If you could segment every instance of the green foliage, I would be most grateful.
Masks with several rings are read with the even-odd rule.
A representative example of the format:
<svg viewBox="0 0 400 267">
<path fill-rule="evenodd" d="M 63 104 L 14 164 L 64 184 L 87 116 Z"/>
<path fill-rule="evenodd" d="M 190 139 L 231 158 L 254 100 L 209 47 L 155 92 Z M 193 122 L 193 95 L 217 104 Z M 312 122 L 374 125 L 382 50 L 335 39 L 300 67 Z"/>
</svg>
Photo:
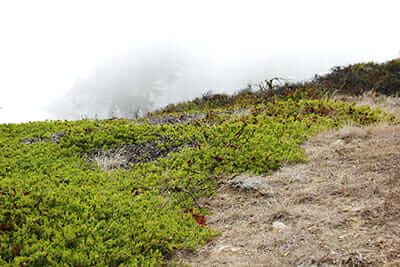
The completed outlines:
<svg viewBox="0 0 400 267">
<path fill-rule="evenodd" d="M 350 120 L 360 126 L 382 121 L 398 123 L 398 119 L 392 115 L 365 107 L 357 107 L 348 103 L 320 100 L 321 90 L 288 89 L 281 94 L 243 92 L 235 96 L 207 95 L 207 99 L 175 106 L 169 110 L 159 111 L 165 113 L 183 111 L 208 113 L 205 118 L 187 123 L 155 126 L 147 123 L 139 125 L 127 120 L 59 121 L 0 125 L 0 266 L 48 266 L 52 265 L 79 266 L 114 266 L 161 265 L 174 249 L 193 249 L 217 234 L 195 218 L 202 216 L 206 211 L 197 205 L 197 197 L 211 195 L 216 191 L 220 177 L 245 172 L 268 174 L 286 162 L 297 162 L 306 160 L 299 145 L 317 132 L 328 127 L 340 127 Z M 104 172 L 93 162 L 88 160 L 88 153 L 101 149 L 117 148 L 126 144 L 144 144 L 157 141 L 162 149 L 180 146 L 180 152 L 169 153 L 166 157 L 155 158 L 151 162 L 132 164 L 131 168 Z M 248 112 L 239 116 L 224 111 L 227 106 L 233 109 L 248 108 Z"/>
<path fill-rule="evenodd" d="M 374 91 L 381 94 L 398 96 L 400 91 L 400 59 L 396 59 L 380 64 L 371 62 L 367 63 L 360 63 L 347 66 L 339 66 L 332 68 L 331 72 L 325 75 L 321 76 L 316 75 L 311 81 L 305 82 L 297 82 L 293 83 L 287 82 L 281 85 L 273 86 L 272 82 L 277 79 L 285 80 L 281 78 L 274 78 L 266 81 L 268 86 L 259 86 L 259 91 L 253 92 L 250 85 L 231 96 L 218 94 L 213 95 L 211 91 L 207 91 L 201 98 L 196 98 L 191 101 L 168 105 L 164 108 L 148 115 L 150 116 L 172 114 L 182 112 L 203 112 L 209 110 L 221 111 L 221 109 L 235 110 L 257 104 L 265 104 L 277 99 L 281 100 L 294 99 L 319 99 L 338 92 L 351 95 L 359 95 L 368 91 Z"/>
</svg>

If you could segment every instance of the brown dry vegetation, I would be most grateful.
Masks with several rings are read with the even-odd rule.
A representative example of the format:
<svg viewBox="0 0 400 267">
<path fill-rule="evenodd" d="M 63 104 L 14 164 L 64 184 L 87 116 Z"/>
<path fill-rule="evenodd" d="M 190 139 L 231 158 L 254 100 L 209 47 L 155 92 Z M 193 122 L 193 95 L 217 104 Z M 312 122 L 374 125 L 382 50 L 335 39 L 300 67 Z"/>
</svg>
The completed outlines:
<svg viewBox="0 0 400 267">
<path fill-rule="evenodd" d="M 373 91 L 369 91 L 359 96 L 346 96 L 340 95 L 331 97 L 334 100 L 341 100 L 346 102 L 355 103 L 358 105 L 367 105 L 373 108 L 381 108 L 387 112 L 400 114 L 400 98 L 396 97 L 379 94 Z"/>
<path fill-rule="evenodd" d="M 202 204 L 213 212 L 206 219 L 209 227 L 221 231 L 220 237 L 194 252 L 181 251 L 172 257 L 171 264 L 189 264 L 193 266 L 391 266 L 400 266 L 400 127 L 381 124 L 364 128 L 360 128 L 349 125 L 338 131 L 331 130 L 317 135 L 303 145 L 309 162 L 304 164 L 288 165 L 271 175 L 264 177 L 255 177 L 251 175 L 243 175 L 234 179 L 226 179 L 224 184 L 214 196 L 202 200 Z M 399 98 L 379 97 L 372 95 L 365 95 L 360 97 L 336 97 L 342 100 L 372 105 L 396 113 L 400 113 Z"/>
</svg>

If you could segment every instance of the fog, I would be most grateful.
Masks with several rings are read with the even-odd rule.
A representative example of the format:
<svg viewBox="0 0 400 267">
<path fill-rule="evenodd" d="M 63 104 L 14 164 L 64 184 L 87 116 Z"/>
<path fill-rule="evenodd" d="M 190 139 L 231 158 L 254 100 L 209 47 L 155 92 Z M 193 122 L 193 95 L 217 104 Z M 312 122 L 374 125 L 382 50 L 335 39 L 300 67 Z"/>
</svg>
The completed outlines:
<svg viewBox="0 0 400 267">
<path fill-rule="evenodd" d="M 358 58 L 345 52 L 331 51 L 287 51 L 266 50 L 258 54 L 253 51 L 240 49 L 228 51 L 215 49 L 211 51 L 205 49 L 180 46 L 171 42 L 160 42 L 145 45 L 124 51 L 118 55 L 105 58 L 101 64 L 95 65 L 88 74 L 77 79 L 72 87 L 60 98 L 54 100 L 47 108 L 50 119 L 68 119 L 121 117 L 132 118 L 143 115 L 148 112 L 172 103 L 190 100 L 210 91 L 217 93 L 226 93 L 231 94 L 245 87 L 249 84 L 274 77 L 281 77 L 291 81 L 300 81 L 310 79 L 316 74 L 320 74 L 325 72 L 335 65 L 349 64 Z"/>
<path fill-rule="evenodd" d="M 400 35 L 396 34 L 398 26 L 398 1 L 391 0 L 383 1 L 339 0 L 331 2 L 314 0 L 300 1 L 263 1 L 253 0 L 239 1 L 219 0 L 187 1 L 173 0 L 123 1 L 74 0 L 66 1 L 39 0 L 35 1 L 22 0 L 18 1 L 0 1 L 0 29 L 2 40 L 0 47 L 0 123 L 19 122 L 52 119 L 69 119 L 119 117 L 134 117 L 168 104 L 192 99 L 208 91 L 232 93 L 245 87 L 250 83 L 278 76 L 293 81 L 309 79 L 315 74 L 325 73 L 334 66 L 369 61 L 381 62 L 395 58 L 400 47 Z"/>
</svg>

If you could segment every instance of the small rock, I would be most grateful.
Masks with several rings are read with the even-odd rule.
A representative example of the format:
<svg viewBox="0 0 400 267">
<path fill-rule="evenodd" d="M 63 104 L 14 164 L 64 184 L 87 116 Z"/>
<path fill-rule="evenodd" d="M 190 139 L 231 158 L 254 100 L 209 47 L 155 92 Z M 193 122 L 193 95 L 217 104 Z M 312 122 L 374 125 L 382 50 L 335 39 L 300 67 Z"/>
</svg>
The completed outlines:
<svg viewBox="0 0 400 267">
<path fill-rule="evenodd" d="M 243 176 L 236 177 L 236 178 L 229 182 L 232 186 L 244 191 L 250 191 L 252 190 L 262 192 L 267 192 L 269 188 L 269 186 L 267 182 L 267 178 L 263 177 L 255 176 L 247 176 L 243 175 Z"/>
<path fill-rule="evenodd" d="M 224 251 L 228 252 L 228 251 L 232 252 L 236 252 L 241 250 L 241 248 L 239 247 L 234 247 L 229 245 L 225 245 L 223 246 L 222 246 L 216 249 L 216 253 L 218 254 Z"/>
<path fill-rule="evenodd" d="M 340 146 L 344 144 L 345 143 L 344 140 L 340 139 L 337 140 L 332 143 L 331 142 L 331 146 Z"/>
<path fill-rule="evenodd" d="M 288 226 L 281 222 L 277 221 L 275 221 L 274 223 L 273 221 L 272 227 L 275 229 L 279 231 L 285 230 L 290 227 L 288 227 Z"/>
</svg>

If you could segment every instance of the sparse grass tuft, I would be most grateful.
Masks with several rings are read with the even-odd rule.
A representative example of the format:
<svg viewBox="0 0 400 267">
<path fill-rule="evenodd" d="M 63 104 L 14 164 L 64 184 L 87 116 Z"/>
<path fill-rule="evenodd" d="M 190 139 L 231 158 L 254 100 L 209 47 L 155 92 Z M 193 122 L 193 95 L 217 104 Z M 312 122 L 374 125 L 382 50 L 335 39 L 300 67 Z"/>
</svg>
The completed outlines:
<svg viewBox="0 0 400 267">
<path fill-rule="evenodd" d="M 105 152 L 103 151 L 99 152 L 95 157 L 94 155 L 94 160 L 97 164 L 101 170 L 106 171 L 113 170 L 121 168 L 127 164 L 127 160 L 123 152 L 123 148 L 120 148 L 113 152 Z"/>
</svg>

